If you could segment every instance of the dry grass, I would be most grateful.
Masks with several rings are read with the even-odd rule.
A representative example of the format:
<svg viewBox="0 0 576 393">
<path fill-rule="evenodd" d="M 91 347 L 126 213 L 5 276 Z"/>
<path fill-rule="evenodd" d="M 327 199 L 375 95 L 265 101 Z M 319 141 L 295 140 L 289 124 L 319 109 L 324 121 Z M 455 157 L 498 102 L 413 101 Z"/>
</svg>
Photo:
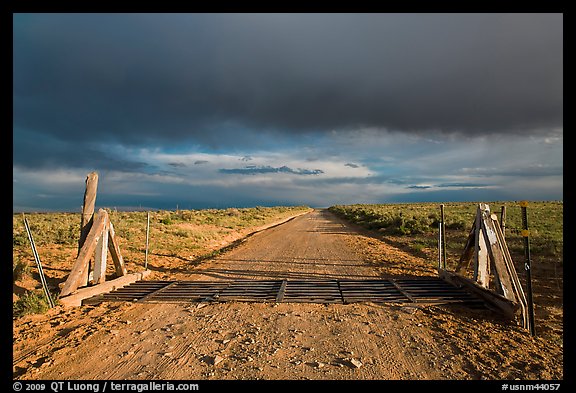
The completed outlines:
<svg viewBox="0 0 576 393">
<path fill-rule="evenodd" d="M 150 212 L 149 259 L 149 268 L 159 278 L 166 278 L 173 274 L 185 272 L 192 266 L 195 260 L 199 260 L 215 253 L 222 247 L 260 227 L 308 210 L 304 205 L 296 207 L 265 207 L 198 210 L 156 211 Z M 26 214 L 46 276 L 51 293 L 56 296 L 70 271 L 76 257 L 80 222 L 80 214 L 66 213 L 34 213 Z M 24 226 L 21 214 L 13 214 L 13 300 L 17 315 L 45 311 L 36 295 L 41 286 L 34 259 Z M 147 212 L 121 212 L 108 210 L 128 272 L 143 270 L 145 257 Z M 112 277 L 114 268 L 110 262 L 108 274 Z"/>
</svg>

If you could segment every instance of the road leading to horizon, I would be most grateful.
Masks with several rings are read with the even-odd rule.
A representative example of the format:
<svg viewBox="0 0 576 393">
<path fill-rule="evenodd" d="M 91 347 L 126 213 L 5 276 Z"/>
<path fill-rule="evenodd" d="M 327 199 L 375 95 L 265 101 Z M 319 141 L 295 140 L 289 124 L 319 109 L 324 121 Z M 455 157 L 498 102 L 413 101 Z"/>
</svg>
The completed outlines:
<svg viewBox="0 0 576 393">
<path fill-rule="evenodd" d="M 315 210 L 309 213 L 295 218 L 284 224 L 266 230 L 250 237 L 238 247 L 213 260 L 202 263 L 190 273 L 192 280 L 263 279 L 331 279 L 346 278 L 361 279 L 378 277 L 379 273 L 363 261 L 362 257 L 353 251 L 345 242 L 344 237 L 356 234 L 355 230 L 327 210 Z"/>
</svg>

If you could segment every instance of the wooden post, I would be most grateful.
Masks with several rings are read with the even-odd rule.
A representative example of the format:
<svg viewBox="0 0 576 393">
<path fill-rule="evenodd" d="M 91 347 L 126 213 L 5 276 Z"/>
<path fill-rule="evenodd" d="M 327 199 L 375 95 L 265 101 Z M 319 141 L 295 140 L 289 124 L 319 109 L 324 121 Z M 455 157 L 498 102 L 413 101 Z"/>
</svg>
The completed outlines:
<svg viewBox="0 0 576 393">
<path fill-rule="evenodd" d="M 479 257 L 479 253 L 480 241 L 479 237 L 481 221 L 482 220 L 481 209 L 482 205 L 480 203 L 477 208 L 475 221 L 474 222 L 475 227 L 474 248 L 474 268 L 473 281 L 477 281 L 478 277 Z"/>
<path fill-rule="evenodd" d="M 490 261 L 488 253 L 486 246 L 486 240 L 483 234 L 479 229 L 478 236 L 479 241 L 478 256 L 478 272 L 477 281 L 481 286 L 485 288 L 489 288 L 490 274 Z"/>
<path fill-rule="evenodd" d="M 79 255 L 88 234 L 92 226 L 94 218 L 94 212 L 96 196 L 97 192 L 98 176 L 97 172 L 92 172 L 87 175 L 86 181 L 86 185 L 82 210 L 80 230 L 80 235 L 78 245 L 78 252 L 77 256 Z M 90 261 L 88 261 L 88 267 L 83 271 L 83 275 L 80 280 L 80 285 L 84 286 L 88 284 L 90 271 Z"/>
<path fill-rule="evenodd" d="M 475 253 L 475 249 L 474 245 L 476 238 L 476 220 L 475 220 L 469 233 L 464 249 L 463 253 L 462 253 L 457 267 L 455 271 L 460 274 L 464 274 L 469 267 L 471 262 L 474 258 Z"/>
<path fill-rule="evenodd" d="M 123 258 L 120 252 L 119 245 L 115 237 L 114 227 L 111 221 L 109 223 L 108 246 L 115 268 L 117 278 L 118 277 L 123 276 L 127 274 L 127 270 L 124 264 Z"/>
<path fill-rule="evenodd" d="M 498 275 L 503 296 L 514 302 L 518 301 L 514 289 L 511 276 L 509 270 L 509 268 L 506 264 L 504 253 L 498 240 L 495 226 L 490 216 L 482 221 L 482 231 L 487 241 L 486 243 L 489 256 L 493 263 Z"/>
<path fill-rule="evenodd" d="M 489 206 L 485 204 L 479 204 L 477 210 L 477 214 L 475 222 L 476 227 L 475 240 L 475 249 L 474 280 L 478 282 L 483 288 L 489 288 L 490 272 L 490 261 L 486 244 L 486 239 L 481 229 L 481 224 L 485 214 L 490 214 Z"/>
<path fill-rule="evenodd" d="M 98 174 L 96 172 L 92 172 L 87 175 L 86 182 L 86 188 L 85 190 L 83 207 L 81 219 L 81 230 L 78 248 L 78 254 L 79 254 L 89 232 L 93 222 L 95 203 L 97 191 L 98 178 Z"/>
<path fill-rule="evenodd" d="M 99 284 L 105 282 L 106 280 L 107 255 L 108 251 L 109 227 L 109 220 L 106 221 L 102 234 L 97 241 L 94 268 L 94 284 Z"/>
<path fill-rule="evenodd" d="M 84 283 L 80 280 L 83 278 L 88 267 L 88 262 L 95 250 L 98 239 L 103 235 L 105 225 L 108 220 L 108 216 L 106 211 L 100 208 L 97 218 L 92 226 L 90 231 L 82 248 L 72 268 L 71 272 L 62 289 L 59 297 L 63 297 L 70 294 Z"/>
<path fill-rule="evenodd" d="M 523 326 L 528 329 L 529 327 L 526 296 L 524 292 L 518 276 L 515 267 L 501 231 L 500 227 L 497 222 L 496 216 L 492 216 L 494 221 L 493 226 L 498 239 L 504 260 L 504 263 L 512 284 L 512 287 L 516 297 L 516 300 L 519 306 L 523 320 Z"/>
</svg>

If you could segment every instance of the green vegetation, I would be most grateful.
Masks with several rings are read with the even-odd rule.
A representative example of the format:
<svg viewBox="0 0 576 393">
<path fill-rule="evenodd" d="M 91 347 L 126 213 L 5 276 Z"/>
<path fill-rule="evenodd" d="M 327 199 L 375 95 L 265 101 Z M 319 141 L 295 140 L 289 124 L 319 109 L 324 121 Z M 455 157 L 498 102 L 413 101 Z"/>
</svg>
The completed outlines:
<svg viewBox="0 0 576 393">
<path fill-rule="evenodd" d="M 29 291 L 20 297 L 17 301 L 13 303 L 13 315 L 18 317 L 30 314 L 36 314 L 45 313 L 50 307 L 47 299 L 45 295 L 42 291 L 35 290 L 33 291 Z M 55 303 L 56 303 L 56 299 L 53 299 Z"/>
<path fill-rule="evenodd" d="M 80 220 L 80 214 L 66 213 L 32 213 L 26 215 L 36 246 L 51 244 L 69 245 L 77 246 L 79 234 Z M 13 247 L 30 247 L 26 231 L 24 226 L 22 214 L 13 214 Z"/>
<path fill-rule="evenodd" d="M 405 204 L 374 204 L 336 205 L 329 208 L 330 211 L 345 219 L 368 229 L 377 231 L 387 236 L 401 238 L 410 237 L 409 246 L 415 251 L 422 251 L 426 246 L 435 250 L 440 216 L 439 203 L 407 203 Z M 530 202 L 528 209 L 528 221 L 530 232 L 531 252 L 533 260 L 562 264 L 563 254 L 563 202 L 553 201 L 547 202 Z M 475 217 L 477 203 L 469 202 L 445 203 L 445 215 L 447 250 L 451 255 L 452 262 L 456 263 L 465 243 Z M 517 202 L 489 202 L 490 209 L 500 218 L 501 206 L 506 206 L 506 237 L 508 246 L 515 261 L 522 261 L 524 253 L 523 239 L 520 235 L 522 229 L 521 210 Z"/>
<path fill-rule="evenodd" d="M 30 268 L 29 264 L 21 260 L 20 258 L 16 257 L 17 258 L 13 258 L 13 283 L 21 280 L 30 272 Z"/>
</svg>

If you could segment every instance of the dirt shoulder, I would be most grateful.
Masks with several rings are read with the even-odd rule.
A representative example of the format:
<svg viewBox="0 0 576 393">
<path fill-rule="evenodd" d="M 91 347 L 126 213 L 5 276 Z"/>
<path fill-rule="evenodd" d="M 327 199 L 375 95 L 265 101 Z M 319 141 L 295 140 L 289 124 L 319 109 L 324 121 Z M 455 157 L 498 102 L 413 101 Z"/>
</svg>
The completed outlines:
<svg viewBox="0 0 576 393">
<path fill-rule="evenodd" d="M 500 380 L 505 379 L 546 380 L 563 378 L 562 343 L 539 337 L 531 338 L 524 329 L 510 324 L 487 311 L 476 311 L 456 306 L 406 306 L 370 303 L 345 305 L 339 304 L 246 303 L 231 302 L 210 304 L 155 304 L 107 303 L 70 309 L 55 308 L 44 315 L 27 316 L 14 321 L 13 376 L 19 379 L 284 379 L 468 380 L 477 379 Z M 179 266 L 177 279 L 206 280 L 221 280 L 239 277 L 245 278 L 366 277 L 397 277 L 409 275 L 433 275 L 433 262 L 362 232 L 325 211 L 315 211 L 254 235 L 231 250 L 213 259 L 191 266 Z"/>
</svg>

